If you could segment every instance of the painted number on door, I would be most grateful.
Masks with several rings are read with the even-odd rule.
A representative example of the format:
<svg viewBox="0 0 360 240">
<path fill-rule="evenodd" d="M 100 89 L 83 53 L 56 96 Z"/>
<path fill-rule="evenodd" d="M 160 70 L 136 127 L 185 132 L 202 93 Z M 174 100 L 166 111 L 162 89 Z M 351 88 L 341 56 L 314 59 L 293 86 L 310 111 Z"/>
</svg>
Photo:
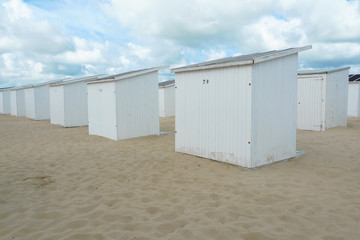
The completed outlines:
<svg viewBox="0 0 360 240">
<path fill-rule="evenodd" d="M 209 80 L 207 79 L 203 79 L 203 84 L 209 84 Z"/>
</svg>

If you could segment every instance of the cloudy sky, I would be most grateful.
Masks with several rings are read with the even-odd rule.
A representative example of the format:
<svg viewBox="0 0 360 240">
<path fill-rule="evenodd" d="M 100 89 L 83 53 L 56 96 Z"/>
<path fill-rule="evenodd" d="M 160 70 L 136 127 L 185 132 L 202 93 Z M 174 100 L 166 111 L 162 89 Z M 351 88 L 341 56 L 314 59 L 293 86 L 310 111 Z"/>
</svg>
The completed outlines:
<svg viewBox="0 0 360 240">
<path fill-rule="evenodd" d="M 229 56 L 293 47 L 297 47 L 311 44 L 313 49 L 299 54 L 299 68 L 314 68 L 352 66 L 350 73 L 360 73 L 360 0 L 226 0 L 222 1 L 214 0 L 60 0 L 0 0 L 0 85 L 18 85 L 67 77 L 76 77 L 99 74 L 113 74 L 136 69 L 168 64 L 174 67 Z M 173 77 L 163 71 L 161 80 Z"/>
</svg>

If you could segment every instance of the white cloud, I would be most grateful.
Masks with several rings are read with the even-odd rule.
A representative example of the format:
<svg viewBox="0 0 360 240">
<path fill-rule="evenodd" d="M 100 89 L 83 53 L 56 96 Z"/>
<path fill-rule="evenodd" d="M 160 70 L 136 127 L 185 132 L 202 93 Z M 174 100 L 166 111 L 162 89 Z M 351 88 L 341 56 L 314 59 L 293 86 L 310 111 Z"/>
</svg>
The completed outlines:
<svg viewBox="0 0 360 240">
<path fill-rule="evenodd" d="M 316 1 L 310 0 L 228 0 L 224 2 L 212 0 L 185 0 L 181 1 L 139 0 L 135 1 L 119 0 L 88 1 L 84 0 L 74 1 L 69 0 L 24 2 L 20 0 L 4 0 L 0 5 L 0 79 L 39 81 L 50 78 L 108 73 L 117 73 L 140 68 L 170 64 L 174 67 L 229 56 L 313 44 L 313 49 L 300 54 L 299 63 L 305 67 L 332 67 L 351 65 L 355 72 L 360 66 L 360 0 L 320 0 Z"/>
<path fill-rule="evenodd" d="M 243 29 L 244 42 L 246 47 L 254 51 L 259 50 L 280 49 L 291 47 L 301 46 L 309 44 L 307 37 L 303 30 L 301 20 L 296 18 L 288 21 L 276 18 L 272 16 L 263 16 L 258 22 L 245 26 Z"/>
<path fill-rule="evenodd" d="M 210 51 L 202 51 L 203 54 L 207 56 L 207 60 L 212 60 L 226 57 L 226 52 L 222 50 L 221 51 L 217 51 L 213 49 L 210 49 Z"/>
<path fill-rule="evenodd" d="M 0 66 L 1 69 L 5 69 L 8 71 L 1 71 L 1 76 L 6 79 L 6 78 L 11 79 L 16 79 L 22 83 L 24 83 L 28 80 L 27 78 L 28 76 L 32 76 L 34 78 L 41 78 L 44 66 L 41 62 L 37 62 L 29 59 L 24 59 L 22 54 L 4 53 L 6 54 L 2 54 L 0 61 L 2 59 Z M 53 78 L 53 75 L 49 76 Z M 41 79 L 37 80 L 40 81 Z"/>
<path fill-rule="evenodd" d="M 151 49 L 143 46 L 137 45 L 131 42 L 127 43 L 127 45 L 130 49 L 131 53 L 132 51 L 134 55 L 140 59 L 148 59 L 149 57 L 150 52 L 151 54 Z"/>
<path fill-rule="evenodd" d="M 286 16 L 291 17 L 295 16 L 301 18 L 304 24 L 304 29 L 309 38 L 314 41 L 323 41 L 327 42 L 332 41 L 358 41 L 360 37 L 360 2 L 356 0 L 355 1 L 335 0 L 330 1 L 326 0 L 319 0 L 315 1 L 311 0 L 295 1 L 282 0 L 281 3 L 282 13 Z"/>
<path fill-rule="evenodd" d="M 356 66 L 360 67 L 360 43 L 343 42 L 345 43 L 314 43 L 311 51 L 307 51 L 301 54 L 301 63 L 303 67 L 310 68 L 340 67 L 343 66 L 352 66 L 355 68 L 350 70 L 352 72 L 356 70 Z"/>
<path fill-rule="evenodd" d="M 14 0 L 7 2 L 3 3 L 3 7 L 4 7 L 7 13 L 9 20 L 13 22 L 21 19 L 26 20 L 26 19 L 30 19 L 34 16 L 33 15 L 30 9 L 20 0 Z"/>
</svg>

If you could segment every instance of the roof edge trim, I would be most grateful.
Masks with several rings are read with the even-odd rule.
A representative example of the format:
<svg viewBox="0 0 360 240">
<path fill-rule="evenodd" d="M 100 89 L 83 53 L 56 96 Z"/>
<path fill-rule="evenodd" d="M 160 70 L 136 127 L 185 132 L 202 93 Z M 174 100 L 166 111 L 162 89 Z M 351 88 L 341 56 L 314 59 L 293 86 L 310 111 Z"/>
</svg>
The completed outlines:
<svg viewBox="0 0 360 240">
<path fill-rule="evenodd" d="M 136 76 L 141 75 L 152 72 L 167 68 L 171 67 L 169 66 L 171 65 L 166 65 L 162 66 L 156 67 L 140 70 L 135 72 L 129 72 L 129 74 L 124 73 L 123 75 L 117 77 L 115 76 L 112 77 L 112 76 L 105 77 L 104 80 L 101 80 L 101 78 L 99 79 L 100 80 L 87 82 L 87 84 L 91 84 L 102 83 L 118 81 L 124 79 Z"/>
<path fill-rule="evenodd" d="M 341 71 L 350 69 L 350 67 L 348 66 L 346 67 L 337 68 L 329 69 L 319 69 L 303 70 L 298 70 L 298 75 L 307 75 L 322 74 L 326 74 Z"/>
</svg>

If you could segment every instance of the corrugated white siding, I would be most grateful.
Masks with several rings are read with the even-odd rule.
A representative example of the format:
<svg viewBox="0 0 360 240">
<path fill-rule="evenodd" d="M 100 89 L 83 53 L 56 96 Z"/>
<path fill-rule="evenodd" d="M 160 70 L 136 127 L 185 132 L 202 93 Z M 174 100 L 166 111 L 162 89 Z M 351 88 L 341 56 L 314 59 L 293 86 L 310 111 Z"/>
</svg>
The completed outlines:
<svg viewBox="0 0 360 240">
<path fill-rule="evenodd" d="M 50 119 L 50 102 L 49 85 L 46 85 L 44 86 L 35 87 L 34 89 L 35 103 L 35 120 L 46 120 Z"/>
<path fill-rule="evenodd" d="M 12 90 L 10 93 L 11 97 L 10 95 L 11 101 L 11 115 L 16 116 L 17 116 L 17 92 L 16 90 Z"/>
<path fill-rule="evenodd" d="M 360 116 L 360 83 L 349 83 L 348 88 L 348 116 L 352 117 L 356 117 L 359 118 Z"/>
<path fill-rule="evenodd" d="M 251 167 L 251 145 L 247 143 L 251 138 L 251 88 L 249 84 L 252 78 L 252 65 L 244 66 L 175 73 L 175 79 L 176 86 L 175 93 L 176 130 L 175 139 L 175 151 L 181 152 L 212 159 L 245 167 Z"/>
<path fill-rule="evenodd" d="M 49 88 L 50 96 L 50 123 L 64 126 L 65 125 L 64 114 L 64 87 L 62 86 L 53 86 Z"/>
<path fill-rule="evenodd" d="M 159 109 L 160 117 L 166 117 L 175 116 L 175 90 L 174 86 L 169 86 L 171 87 L 159 88 Z"/>
<path fill-rule="evenodd" d="M 174 86 L 170 86 L 172 87 L 166 87 L 165 90 L 165 116 L 167 117 L 171 116 L 175 116 L 175 90 Z"/>
<path fill-rule="evenodd" d="M 25 109 L 26 117 L 31 119 L 35 119 L 35 101 L 34 88 L 26 88 L 28 89 L 24 89 L 25 103 Z"/>
<path fill-rule="evenodd" d="M 297 129 L 319 131 L 324 130 L 325 108 L 325 100 L 324 102 L 325 94 L 325 76 L 319 75 L 313 76 L 300 76 L 298 77 L 297 106 Z"/>
<path fill-rule="evenodd" d="M 153 72 L 121 80 L 116 82 L 116 102 L 117 124 L 118 136 L 117 140 L 125 139 L 150 135 L 159 135 L 159 108 L 158 85 L 158 71 Z"/>
<path fill-rule="evenodd" d="M 88 100 L 88 109 L 89 131 L 89 135 L 97 135 L 109 138 L 117 141 L 116 103 L 115 88 L 115 82 L 109 82 L 105 83 L 87 84 Z"/>
<path fill-rule="evenodd" d="M 20 90 L 16 90 L 16 94 L 17 100 L 16 99 L 17 107 L 17 115 L 18 117 L 22 117 L 25 116 L 26 112 L 25 111 L 25 102 L 24 89 L 18 89 Z"/>
<path fill-rule="evenodd" d="M 296 154 L 296 106 L 297 84 L 297 69 L 298 61 L 297 54 L 293 54 L 282 58 L 279 58 L 254 65 L 253 70 L 252 95 L 252 133 L 251 142 L 252 150 L 251 154 L 252 158 L 251 167 L 256 167 L 294 157 Z M 242 112 L 242 114 L 251 114 L 247 113 Z"/>
<path fill-rule="evenodd" d="M 3 92 L 0 92 L 0 113 L 3 114 L 4 114 L 4 105 L 3 96 Z"/>
<path fill-rule="evenodd" d="M 1 92 L 0 91 L 0 96 L 1 100 L 0 105 L 1 105 L 0 109 L 0 113 L 6 114 L 10 114 L 11 112 L 11 101 L 10 92 L 9 90 L 5 90 Z"/>
<path fill-rule="evenodd" d="M 87 94 L 87 89 L 86 84 L 83 80 L 82 82 L 78 82 L 71 84 L 64 85 L 65 112 L 65 127 L 85 126 L 88 125 L 88 117 Z"/>
<path fill-rule="evenodd" d="M 165 101 L 164 90 L 166 89 L 162 88 L 159 88 L 159 116 L 161 117 L 165 117 Z"/>
<path fill-rule="evenodd" d="M 339 71 L 327 74 L 326 79 L 326 93 L 325 104 L 326 108 L 325 115 L 325 125 L 326 129 L 339 126 L 347 126 L 347 114 L 348 92 L 348 70 Z"/>
</svg>

